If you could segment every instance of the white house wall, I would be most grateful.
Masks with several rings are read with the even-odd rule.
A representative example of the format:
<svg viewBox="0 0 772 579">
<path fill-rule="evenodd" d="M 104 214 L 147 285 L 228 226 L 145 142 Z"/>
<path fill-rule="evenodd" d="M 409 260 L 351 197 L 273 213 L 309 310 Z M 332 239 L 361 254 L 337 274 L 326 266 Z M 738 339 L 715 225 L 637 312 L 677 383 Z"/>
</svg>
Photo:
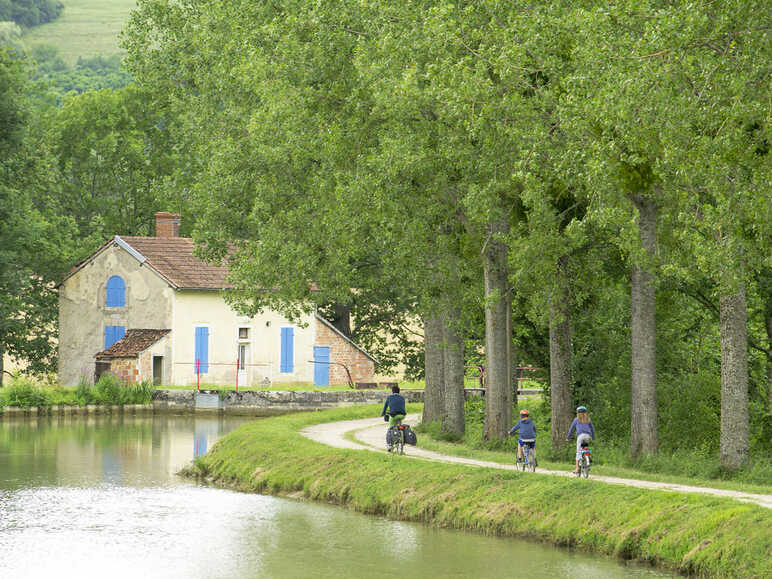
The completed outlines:
<svg viewBox="0 0 772 579">
<path fill-rule="evenodd" d="M 246 369 L 239 381 L 241 386 L 254 386 L 262 384 L 266 379 L 273 383 L 284 383 L 313 382 L 313 351 L 315 328 L 312 315 L 305 319 L 307 327 L 300 327 L 289 322 L 278 313 L 267 311 L 252 319 L 236 314 L 225 302 L 219 292 L 199 290 L 178 290 L 174 297 L 174 321 L 171 338 L 174 356 L 169 384 L 182 385 L 196 385 L 195 356 L 195 327 L 205 327 L 209 328 L 208 372 L 200 376 L 200 384 L 236 385 L 236 364 L 239 342 L 246 343 L 248 348 Z M 294 367 L 291 373 L 281 373 L 281 327 L 294 327 Z M 239 340 L 239 327 L 249 328 L 248 340 Z"/>
<path fill-rule="evenodd" d="M 165 281 L 119 247 L 111 246 L 99 253 L 92 261 L 63 282 L 59 288 L 59 379 L 63 386 L 74 386 L 83 377 L 93 381 L 95 354 L 104 350 L 105 326 L 123 326 L 127 328 L 160 329 L 171 328 L 171 303 L 173 291 Z M 108 279 L 115 275 L 122 277 L 126 286 L 126 307 L 106 307 L 106 286 Z"/>
</svg>

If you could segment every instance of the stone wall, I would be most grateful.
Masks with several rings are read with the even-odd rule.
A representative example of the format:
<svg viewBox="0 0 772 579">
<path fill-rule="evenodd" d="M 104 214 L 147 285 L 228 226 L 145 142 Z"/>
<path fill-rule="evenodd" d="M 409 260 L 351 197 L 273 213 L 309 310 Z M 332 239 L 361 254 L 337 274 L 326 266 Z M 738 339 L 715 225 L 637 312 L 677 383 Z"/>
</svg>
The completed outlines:
<svg viewBox="0 0 772 579">
<path fill-rule="evenodd" d="M 333 390 L 329 391 L 234 391 L 224 392 L 219 409 L 225 412 L 259 415 L 279 414 L 294 411 L 308 411 L 356 405 L 383 404 L 390 392 L 382 390 Z M 193 411 L 196 407 L 196 390 L 156 390 L 153 399 L 153 406 L 157 409 L 180 410 Z M 423 390 L 405 390 L 401 392 L 408 402 L 423 402 Z M 218 391 L 210 390 L 200 390 L 209 400 L 212 394 L 218 395 Z"/>
<path fill-rule="evenodd" d="M 115 376 L 121 381 L 128 384 L 133 384 L 137 381 L 137 377 L 139 372 L 137 368 L 137 358 L 115 358 L 110 361 L 110 368 L 109 372 Z"/>
</svg>

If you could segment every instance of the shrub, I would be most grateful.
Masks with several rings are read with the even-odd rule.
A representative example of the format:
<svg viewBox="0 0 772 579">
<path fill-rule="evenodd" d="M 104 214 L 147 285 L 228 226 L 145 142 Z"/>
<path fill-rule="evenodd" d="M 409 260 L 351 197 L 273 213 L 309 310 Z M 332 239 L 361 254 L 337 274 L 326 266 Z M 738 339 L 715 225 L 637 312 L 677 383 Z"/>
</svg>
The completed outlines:
<svg viewBox="0 0 772 579">
<path fill-rule="evenodd" d="M 47 406 L 51 404 L 50 399 L 45 390 L 26 377 L 14 376 L 11 380 L 10 385 L 2 391 L 1 397 L 3 401 L 3 405 L 10 406 L 15 406 L 27 408 L 37 406 Z"/>
</svg>

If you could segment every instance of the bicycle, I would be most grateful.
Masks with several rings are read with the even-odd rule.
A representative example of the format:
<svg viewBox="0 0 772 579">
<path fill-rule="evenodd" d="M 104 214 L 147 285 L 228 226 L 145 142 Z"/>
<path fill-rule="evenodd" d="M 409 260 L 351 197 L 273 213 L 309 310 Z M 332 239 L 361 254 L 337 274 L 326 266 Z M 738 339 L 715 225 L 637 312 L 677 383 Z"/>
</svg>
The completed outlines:
<svg viewBox="0 0 772 579">
<path fill-rule="evenodd" d="M 578 470 L 576 474 L 577 477 L 581 477 L 588 478 L 592 461 L 591 460 L 592 451 L 586 444 L 582 444 Z"/>
<path fill-rule="evenodd" d="M 404 455 L 404 446 L 405 442 L 404 431 L 405 426 L 402 423 L 402 419 L 397 419 L 395 424 L 388 429 L 387 434 L 387 452 L 392 452 L 399 455 Z"/>
<path fill-rule="evenodd" d="M 529 470 L 535 473 L 536 464 L 535 445 L 535 441 L 525 440 L 523 445 L 522 445 L 524 457 L 517 456 L 517 465 L 519 465 L 522 471 Z"/>
</svg>

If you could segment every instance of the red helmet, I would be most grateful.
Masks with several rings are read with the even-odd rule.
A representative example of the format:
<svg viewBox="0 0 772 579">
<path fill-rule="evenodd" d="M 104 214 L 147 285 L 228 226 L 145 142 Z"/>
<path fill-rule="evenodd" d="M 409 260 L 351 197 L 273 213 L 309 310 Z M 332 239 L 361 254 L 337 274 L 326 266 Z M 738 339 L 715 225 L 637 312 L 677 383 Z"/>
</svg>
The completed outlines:
<svg viewBox="0 0 772 579">
<path fill-rule="evenodd" d="M 526 409 L 524 409 L 520 411 L 520 416 L 529 416 L 529 411 Z"/>
</svg>

